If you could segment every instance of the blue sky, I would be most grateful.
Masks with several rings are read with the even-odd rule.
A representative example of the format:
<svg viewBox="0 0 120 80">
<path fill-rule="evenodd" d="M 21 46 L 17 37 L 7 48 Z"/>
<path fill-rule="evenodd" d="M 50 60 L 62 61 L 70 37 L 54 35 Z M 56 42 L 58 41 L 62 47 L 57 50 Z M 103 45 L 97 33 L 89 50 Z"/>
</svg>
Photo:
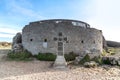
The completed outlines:
<svg viewBox="0 0 120 80">
<path fill-rule="evenodd" d="M 0 41 L 12 41 L 13 35 L 14 37 L 17 32 L 21 32 L 22 28 L 30 22 L 42 20 L 47 19 L 73 19 L 83 21 L 89 23 L 91 26 L 92 27 L 99 29 L 103 31 L 103 34 L 107 40 L 112 40 L 120 42 L 120 36 L 119 38 L 120 30 L 120 22 L 119 24 L 120 18 L 120 4 L 119 6 L 120 0 L 1 0 L 0 3 Z"/>
</svg>

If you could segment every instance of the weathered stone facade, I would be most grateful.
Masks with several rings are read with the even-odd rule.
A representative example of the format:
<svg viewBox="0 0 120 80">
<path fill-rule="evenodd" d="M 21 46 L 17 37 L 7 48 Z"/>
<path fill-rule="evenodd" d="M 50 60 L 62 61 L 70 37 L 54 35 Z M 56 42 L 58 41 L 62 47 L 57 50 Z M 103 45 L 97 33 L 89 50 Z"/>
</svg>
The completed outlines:
<svg viewBox="0 0 120 80">
<path fill-rule="evenodd" d="M 24 27 L 22 31 L 22 43 L 23 47 L 34 54 L 38 54 L 39 52 L 44 53 L 50 52 L 51 53 L 57 53 L 57 42 L 56 37 L 58 37 L 60 35 L 64 36 L 65 38 L 63 39 L 67 40 L 64 45 L 65 54 L 66 53 L 73 52 L 77 54 L 81 54 L 85 52 L 91 53 L 96 53 L 97 50 L 97 53 L 101 53 L 102 52 L 103 44 L 102 31 L 94 28 L 90 28 L 90 25 L 84 22 L 80 21 L 72 20 L 58 19 L 54 19 L 52 20 L 46 20 L 34 22 L 32 22 Z"/>
</svg>

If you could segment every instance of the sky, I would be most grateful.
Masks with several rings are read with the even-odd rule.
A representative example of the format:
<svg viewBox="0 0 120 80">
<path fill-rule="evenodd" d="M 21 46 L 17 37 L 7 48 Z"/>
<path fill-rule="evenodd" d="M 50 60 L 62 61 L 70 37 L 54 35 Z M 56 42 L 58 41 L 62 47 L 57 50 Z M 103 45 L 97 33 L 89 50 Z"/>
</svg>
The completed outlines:
<svg viewBox="0 0 120 80">
<path fill-rule="evenodd" d="M 97 29 L 102 30 L 104 36 L 106 40 L 110 40 L 120 42 L 120 36 L 119 38 L 120 32 L 120 0 L 0 0 L 0 41 L 5 41 L 12 42 L 12 38 L 14 37 L 17 32 L 22 32 L 22 28 L 30 22 L 38 21 L 48 19 L 69 19 L 78 20 L 86 22 L 91 25 L 92 28 L 96 28 Z"/>
</svg>

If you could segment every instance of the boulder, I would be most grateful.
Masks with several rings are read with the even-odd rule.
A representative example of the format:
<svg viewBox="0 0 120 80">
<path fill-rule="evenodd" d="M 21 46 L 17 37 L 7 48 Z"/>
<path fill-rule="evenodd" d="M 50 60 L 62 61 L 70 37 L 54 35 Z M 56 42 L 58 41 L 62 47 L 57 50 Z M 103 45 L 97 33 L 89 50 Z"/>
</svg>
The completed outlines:
<svg viewBox="0 0 120 80">
<path fill-rule="evenodd" d="M 76 57 L 74 63 L 77 64 L 85 64 L 83 63 L 91 60 L 95 58 L 98 58 L 100 55 L 100 51 L 95 49 L 92 50 L 91 51 L 87 50 L 80 53 L 82 54 L 78 54 L 80 55 Z M 92 51 L 94 52 L 91 52 Z"/>
<path fill-rule="evenodd" d="M 79 63 L 83 58 L 84 57 L 78 56 L 77 56 L 74 61 L 74 64 L 79 64 Z"/>
<path fill-rule="evenodd" d="M 83 59 L 86 54 L 86 53 L 90 52 L 86 50 L 87 51 L 83 51 L 79 54 L 80 55 L 76 57 L 74 61 L 74 64 L 79 64 L 79 62 Z"/>
<path fill-rule="evenodd" d="M 17 43 L 16 45 L 16 42 L 13 46 L 13 52 L 21 52 L 23 49 L 23 47 L 21 43 Z"/>
</svg>

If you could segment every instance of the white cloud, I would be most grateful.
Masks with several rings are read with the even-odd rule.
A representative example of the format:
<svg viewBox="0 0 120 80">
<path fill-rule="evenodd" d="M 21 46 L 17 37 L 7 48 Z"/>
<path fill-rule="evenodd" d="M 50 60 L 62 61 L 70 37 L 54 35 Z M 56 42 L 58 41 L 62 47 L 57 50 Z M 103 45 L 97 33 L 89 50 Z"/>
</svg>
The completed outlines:
<svg viewBox="0 0 120 80">
<path fill-rule="evenodd" d="M 29 8 L 32 7 L 32 3 L 31 5 L 27 0 L 25 1 L 26 0 L 21 0 L 21 3 L 20 3 L 16 0 L 6 0 L 6 5 L 3 7 L 6 8 L 7 13 L 6 13 L 2 15 L 0 13 L 0 15 L 2 18 L 0 20 L 1 21 L 0 24 L 0 41 L 4 39 L 2 38 L 8 38 L 12 39 L 16 34 L 17 32 L 21 32 L 22 28 L 23 27 L 18 25 L 22 25 L 20 23 L 26 20 L 27 22 L 29 17 L 29 19 L 32 19 L 30 20 L 45 18 L 41 16 L 40 17 L 39 13 L 37 13 L 33 10 Z M 21 20 L 24 18 L 24 20 L 22 21 Z M 14 25 L 15 23 L 17 25 Z M 14 24 L 12 24 L 13 22 Z M 6 16 L 3 16 L 4 15 Z M 10 20 L 12 21 L 9 21 Z"/>
<path fill-rule="evenodd" d="M 0 23 L 0 38 L 13 38 L 16 34 L 17 33 L 22 31 L 14 27 L 16 25 L 8 25 Z"/>
<path fill-rule="evenodd" d="M 119 41 L 120 43 L 120 37 L 118 37 L 120 33 L 120 23 L 119 25 L 120 17 L 120 0 L 85 0 L 85 3 L 84 1 L 82 6 L 81 4 L 81 0 L 74 0 L 76 1 L 72 1 L 69 6 L 67 4 L 66 7 L 62 9 L 64 10 L 60 10 L 61 12 L 56 12 L 56 10 L 50 11 L 53 13 L 55 12 L 56 14 L 58 13 L 58 15 L 49 15 L 51 17 L 58 17 L 59 15 L 63 15 L 62 17 L 65 18 L 69 18 L 82 20 L 89 23 L 92 27 L 103 30 L 103 33 L 106 39 L 110 40 Z M 20 2 L 16 0 L 6 0 L 7 12 L 9 13 L 6 15 L 10 15 L 11 17 L 7 16 L 7 20 L 8 18 L 15 18 L 11 21 L 18 20 L 19 22 L 17 23 L 16 21 L 16 24 L 20 24 L 24 21 L 24 22 L 27 21 L 31 20 L 34 21 L 34 20 L 47 19 L 46 17 L 42 16 L 40 11 L 36 11 L 31 8 L 33 7 L 32 3 L 29 3 L 28 0 L 19 0 L 22 2 Z M 12 34 L 14 34 L 20 30 L 22 30 L 12 26 L 15 26 L 13 25 L 5 25 L 4 23 L 2 26 L 0 22 L 0 30 L 1 34 L 3 32 L 11 34 L 9 36 Z M 72 16 L 65 16 L 64 13 L 68 11 Z M 3 34 L 5 36 L 7 37 L 7 35 L 7 34 Z M 59 10 L 60 9 L 56 8 L 57 9 Z M 49 9 L 48 12 L 50 12 Z M 69 12 L 70 10 L 71 12 L 71 13 Z M 30 19 L 25 19 L 28 18 Z M 59 17 L 61 18 L 61 16 Z M 8 19 L 10 20 L 12 19 Z M 21 21 L 22 19 L 23 21 Z M 8 24 L 7 22 L 6 24 Z M 2 36 L 2 34 L 0 35 Z M 2 19 L 1 20 L 2 22 Z"/>
<path fill-rule="evenodd" d="M 119 2 L 120 4 L 120 0 L 91 0 L 90 4 L 88 4 L 87 8 L 86 6 L 86 11 L 84 12 L 89 12 L 86 14 L 90 16 L 87 21 L 89 23 L 94 27 L 100 29 L 104 30 L 103 31 L 103 33 L 106 39 L 110 40 L 119 41 L 120 43 L 120 37 L 118 37 L 118 34 L 120 34 L 120 23 L 119 25 L 120 17 L 120 9 L 119 9 L 120 7 Z"/>
<path fill-rule="evenodd" d="M 16 35 L 10 34 L 6 34 L 0 33 L 0 38 L 12 38 Z"/>
<path fill-rule="evenodd" d="M 1 23 L 0 24 L 0 32 L 3 33 L 16 34 L 17 32 L 21 32 L 20 28 L 16 27 L 16 25 L 12 25 Z"/>
<path fill-rule="evenodd" d="M 42 19 L 40 18 L 44 19 L 46 17 L 41 16 L 39 12 L 37 10 L 37 12 L 32 9 L 29 8 L 33 5 L 31 4 L 27 1 L 22 0 L 20 3 L 15 0 L 11 0 L 13 1 L 10 0 L 10 2 L 11 3 L 6 3 L 7 5 L 7 7 L 11 12 L 12 13 L 16 15 L 17 14 L 22 16 L 26 16 L 36 19 Z"/>
<path fill-rule="evenodd" d="M 20 31 L 17 30 L 8 28 L 0 28 L 0 32 L 4 33 L 15 34 Z"/>
</svg>

